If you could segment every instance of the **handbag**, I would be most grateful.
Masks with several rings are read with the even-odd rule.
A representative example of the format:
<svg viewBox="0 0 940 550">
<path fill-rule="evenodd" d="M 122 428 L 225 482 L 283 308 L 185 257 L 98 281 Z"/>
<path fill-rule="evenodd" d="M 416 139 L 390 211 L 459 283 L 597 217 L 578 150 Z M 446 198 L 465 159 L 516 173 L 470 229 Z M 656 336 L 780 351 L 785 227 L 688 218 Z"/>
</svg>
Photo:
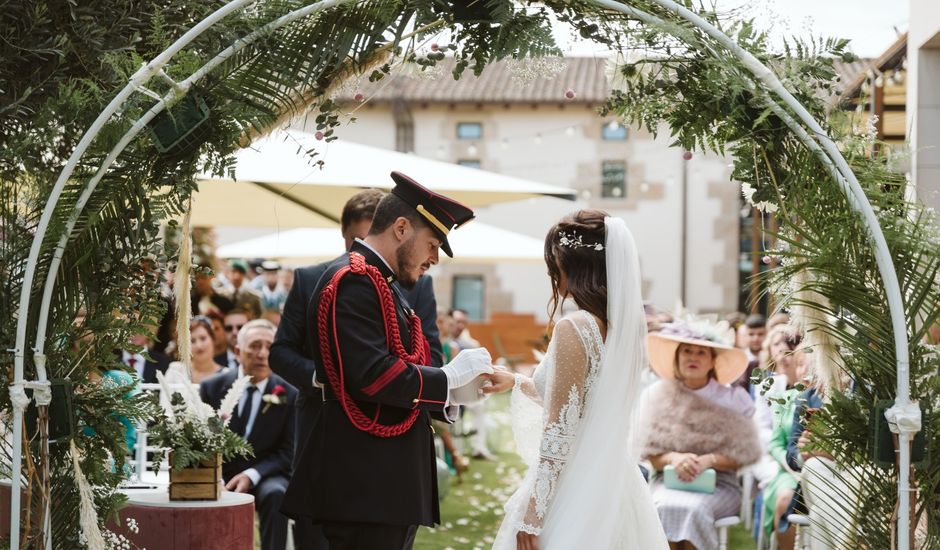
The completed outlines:
<svg viewBox="0 0 940 550">
<path fill-rule="evenodd" d="M 663 470 L 663 481 L 666 488 L 701 493 L 710 494 L 714 493 L 716 486 L 716 471 L 712 468 L 707 469 L 700 473 L 696 478 L 689 482 L 684 482 L 679 479 L 674 466 L 670 465 L 666 465 Z"/>
</svg>

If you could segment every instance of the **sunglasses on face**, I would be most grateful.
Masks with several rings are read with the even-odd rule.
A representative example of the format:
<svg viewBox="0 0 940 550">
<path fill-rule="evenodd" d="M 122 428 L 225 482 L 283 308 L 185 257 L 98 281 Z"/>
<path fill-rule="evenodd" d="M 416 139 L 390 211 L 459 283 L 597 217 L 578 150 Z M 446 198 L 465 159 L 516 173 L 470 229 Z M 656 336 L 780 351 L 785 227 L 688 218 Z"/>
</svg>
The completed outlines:
<svg viewBox="0 0 940 550">
<path fill-rule="evenodd" d="M 229 332 L 234 331 L 236 332 L 240 330 L 244 325 L 240 325 L 226 324 L 225 326 L 224 324 L 224 329 Z"/>
</svg>

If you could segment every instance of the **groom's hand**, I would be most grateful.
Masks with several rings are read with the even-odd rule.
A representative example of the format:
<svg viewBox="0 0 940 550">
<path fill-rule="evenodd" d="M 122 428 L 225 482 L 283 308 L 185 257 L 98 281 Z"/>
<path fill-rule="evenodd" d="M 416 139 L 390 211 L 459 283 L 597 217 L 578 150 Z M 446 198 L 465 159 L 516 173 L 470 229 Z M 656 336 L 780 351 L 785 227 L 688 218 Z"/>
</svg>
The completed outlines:
<svg viewBox="0 0 940 550">
<path fill-rule="evenodd" d="M 448 389 L 453 390 L 461 387 L 469 383 L 479 376 L 485 374 L 490 374 L 493 372 L 492 361 L 490 354 L 485 348 L 477 348 L 462 351 L 449 363 L 442 367 L 448 382 Z"/>
<path fill-rule="evenodd" d="M 531 534 L 520 530 L 517 534 L 517 550 L 539 550 L 538 540 L 537 535 Z"/>
</svg>

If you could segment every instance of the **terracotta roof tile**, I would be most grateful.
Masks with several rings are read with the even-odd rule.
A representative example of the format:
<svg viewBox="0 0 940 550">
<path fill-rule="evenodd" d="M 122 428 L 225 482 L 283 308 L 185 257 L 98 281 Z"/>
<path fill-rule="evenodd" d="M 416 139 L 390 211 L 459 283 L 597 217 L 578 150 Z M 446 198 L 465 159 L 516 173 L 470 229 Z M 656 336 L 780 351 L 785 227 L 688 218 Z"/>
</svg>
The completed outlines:
<svg viewBox="0 0 940 550">
<path fill-rule="evenodd" d="M 564 66 L 555 77 L 537 78 L 528 84 L 521 83 L 514 76 L 519 70 L 519 62 L 501 61 L 490 64 L 478 78 L 468 68 L 458 81 L 450 76 L 456 62 L 451 58 L 440 61 L 437 66 L 440 72 L 437 77 L 394 75 L 373 83 L 364 80 L 355 92 L 361 92 L 372 102 L 386 103 L 399 100 L 411 103 L 481 103 L 485 104 L 516 103 L 572 103 L 598 105 L 607 100 L 610 90 L 606 77 L 606 60 L 602 58 L 584 57 L 566 57 L 555 60 Z M 871 64 L 871 60 L 863 59 L 851 63 L 835 62 L 835 69 L 841 76 L 840 89 L 850 86 Z M 344 102 L 353 101 L 354 91 L 345 91 L 337 99 Z M 575 98 L 569 101 L 564 95 L 569 89 L 575 92 Z"/>
<path fill-rule="evenodd" d="M 609 91 L 605 76 L 606 59 L 586 57 L 570 57 L 556 59 L 564 66 L 558 74 L 550 78 L 537 78 L 528 84 L 519 83 L 514 76 L 518 63 L 503 61 L 491 63 L 478 78 L 468 68 L 458 80 L 453 80 L 451 73 L 455 65 L 454 59 L 449 58 L 439 62 L 440 75 L 433 79 L 417 76 L 394 75 L 373 83 L 364 82 L 361 91 L 373 102 L 391 102 L 399 99 L 409 102 L 448 103 L 566 103 L 599 104 L 607 99 Z M 569 101 L 564 95 L 569 89 L 575 92 L 575 98 Z M 351 96 L 341 95 L 338 99 L 342 101 L 352 100 Z"/>
</svg>

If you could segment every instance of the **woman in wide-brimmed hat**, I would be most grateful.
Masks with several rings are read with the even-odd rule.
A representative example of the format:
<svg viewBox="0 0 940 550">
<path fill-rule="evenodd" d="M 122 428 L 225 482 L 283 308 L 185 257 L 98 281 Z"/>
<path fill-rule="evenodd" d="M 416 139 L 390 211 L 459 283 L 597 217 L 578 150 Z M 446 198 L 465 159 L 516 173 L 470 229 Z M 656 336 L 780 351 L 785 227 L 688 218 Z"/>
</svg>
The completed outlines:
<svg viewBox="0 0 940 550">
<path fill-rule="evenodd" d="M 650 389 L 645 412 L 648 432 L 642 454 L 658 473 L 670 465 L 681 482 L 692 482 L 709 469 L 716 470 L 716 481 L 713 493 L 703 493 L 666 487 L 661 476 L 657 476 L 652 487 L 654 500 L 671 548 L 708 550 L 718 548 L 715 519 L 735 515 L 740 508 L 741 492 L 735 473 L 738 469 L 759 459 L 760 451 L 756 430 L 752 420 L 754 406 L 746 390 L 731 385 L 747 368 L 747 356 L 724 340 L 733 337 L 733 332 L 726 335 L 720 326 L 706 323 L 677 322 L 664 325 L 662 331 L 648 335 L 648 350 L 651 368 L 662 380 Z"/>
</svg>

